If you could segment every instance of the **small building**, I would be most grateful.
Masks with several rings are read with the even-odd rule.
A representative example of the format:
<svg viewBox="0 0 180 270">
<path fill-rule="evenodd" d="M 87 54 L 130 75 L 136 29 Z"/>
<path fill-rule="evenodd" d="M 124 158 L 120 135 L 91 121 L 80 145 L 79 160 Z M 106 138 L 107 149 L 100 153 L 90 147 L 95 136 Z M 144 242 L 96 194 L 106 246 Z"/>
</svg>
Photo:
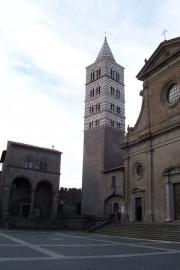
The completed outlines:
<svg viewBox="0 0 180 270">
<path fill-rule="evenodd" d="M 58 209 L 58 195 L 60 180 L 60 176 L 61 152 L 54 149 L 49 149 L 21 143 L 9 141 L 7 145 L 7 150 L 3 151 L 1 158 L 2 168 L 0 186 L 0 201 L 1 217 L 3 221 L 10 217 L 56 217 Z"/>
</svg>

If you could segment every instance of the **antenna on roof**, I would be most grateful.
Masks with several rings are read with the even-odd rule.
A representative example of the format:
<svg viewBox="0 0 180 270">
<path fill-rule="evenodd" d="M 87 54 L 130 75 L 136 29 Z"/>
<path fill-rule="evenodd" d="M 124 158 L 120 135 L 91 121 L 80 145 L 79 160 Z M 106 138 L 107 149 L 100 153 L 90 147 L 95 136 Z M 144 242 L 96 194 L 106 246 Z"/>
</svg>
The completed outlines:
<svg viewBox="0 0 180 270">
<path fill-rule="evenodd" d="M 166 41 L 166 33 L 169 32 L 165 29 L 162 30 L 164 31 L 160 34 L 164 36 L 164 41 Z"/>
</svg>

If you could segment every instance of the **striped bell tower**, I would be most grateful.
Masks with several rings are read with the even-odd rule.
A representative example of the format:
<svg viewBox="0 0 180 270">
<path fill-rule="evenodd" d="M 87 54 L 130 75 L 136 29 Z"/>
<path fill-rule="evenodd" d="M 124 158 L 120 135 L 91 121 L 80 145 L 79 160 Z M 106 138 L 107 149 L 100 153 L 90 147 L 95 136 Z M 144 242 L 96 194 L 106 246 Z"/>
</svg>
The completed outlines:
<svg viewBox="0 0 180 270">
<path fill-rule="evenodd" d="M 86 68 L 86 79 L 85 102 L 84 129 L 84 142 L 82 188 L 82 214 L 87 215 L 103 216 L 103 208 L 105 196 L 106 185 L 104 181 L 104 171 L 120 166 L 123 161 L 123 154 L 120 148 L 124 135 L 125 129 L 125 108 L 124 85 L 124 68 L 116 62 L 109 46 L 106 37 L 95 62 Z"/>
</svg>

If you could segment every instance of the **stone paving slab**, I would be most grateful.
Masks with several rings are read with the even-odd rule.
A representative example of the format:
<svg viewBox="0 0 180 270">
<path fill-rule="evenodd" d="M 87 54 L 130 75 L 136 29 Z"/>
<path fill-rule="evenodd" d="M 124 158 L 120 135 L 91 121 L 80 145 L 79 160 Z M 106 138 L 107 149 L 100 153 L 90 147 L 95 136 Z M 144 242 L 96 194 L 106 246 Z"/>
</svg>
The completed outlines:
<svg viewBox="0 0 180 270">
<path fill-rule="evenodd" d="M 35 251 L 30 248 L 24 246 L 20 246 L 20 245 L 18 246 L 8 246 L 4 247 L 0 246 L 0 258 L 5 258 L 3 257 L 7 258 L 16 257 L 22 258 L 20 257 L 36 257 L 43 256 L 41 252 Z"/>
</svg>

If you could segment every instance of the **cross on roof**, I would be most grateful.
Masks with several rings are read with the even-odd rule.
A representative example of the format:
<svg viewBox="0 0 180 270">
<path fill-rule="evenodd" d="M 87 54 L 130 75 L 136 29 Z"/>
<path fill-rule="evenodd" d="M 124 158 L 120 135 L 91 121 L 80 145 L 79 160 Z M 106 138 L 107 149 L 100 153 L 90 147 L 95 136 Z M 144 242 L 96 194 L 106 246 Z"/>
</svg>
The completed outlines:
<svg viewBox="0 0 180 270">
<path fill-rule="evenodd" d="M 166 33 L 169 32 L 165 29 L 164 28 L 162 34 L 164 37 L 164 42 L 166 39 Z"/>
</svg>

